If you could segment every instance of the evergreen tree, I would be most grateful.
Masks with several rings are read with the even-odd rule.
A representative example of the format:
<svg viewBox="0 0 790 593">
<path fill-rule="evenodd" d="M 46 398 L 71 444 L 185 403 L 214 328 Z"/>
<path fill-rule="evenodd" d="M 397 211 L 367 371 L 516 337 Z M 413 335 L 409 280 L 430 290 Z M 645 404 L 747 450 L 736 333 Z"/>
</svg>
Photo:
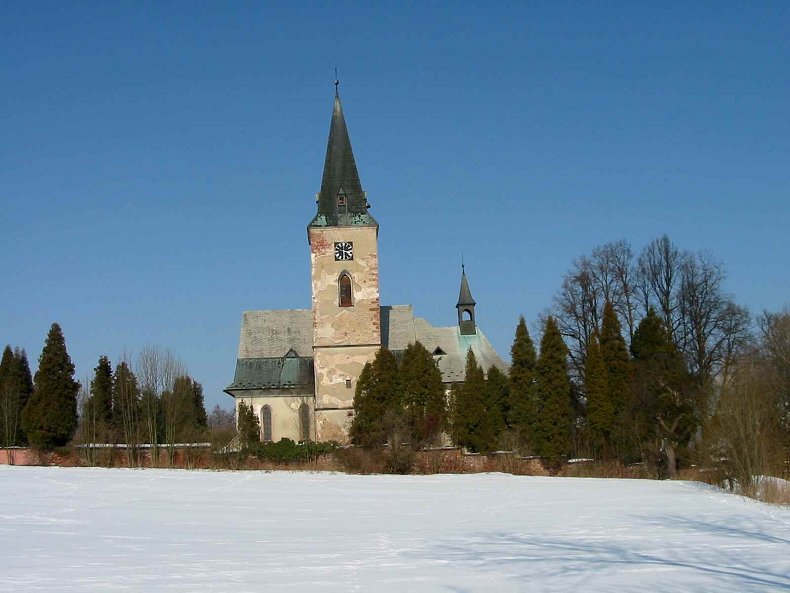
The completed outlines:
<svg viewBox="0 0 790 593">
<path fill-rule="evenodd" d="M 11 396 L 11 391 L 8 386 L 8 377 L 14 362 L 13 352 L 10 345 L 7 345 L 0 360 L 0 414 L 3 414 L 0 418 L 0 446 L 11 446 L 10 441 L 14 439 L 11 435 L 10 425 L 16 414 L 16 403 Z"/>
<path fill-rule="evenodd" d="M 470 347 L 467 356 L 464 382 L 457 391 L 454 409 L 455 417 L 453 418 L 454 440 L 456 445 L 465 447 L 473 452 L 486 452 L 491 450 L 495 437 L 493 423 L 486 407 L 486 385 L 484 373 Z"/>
<path fill-rule="evenodd" d="M 112 425 L 112 405 L 113 383 L 112 367 L 108 356 L 100 356 L 97 367 L 94 368 L 94 377 L 91 382 L 90 389 L 91 396 L 89 408 L 96 426 L 96 433 L 99 438 L 107 439 Z"/>
<path fill-rule="evenodd" d="M 632 372 L 632 365 L 629 353 L 623 336 L 620 322 L 611 303 L 607 301 L 604 306 L 600 340 L 600 345 L 607 376 L 608 396 L 611 403 L 614 415 L 614 424 L 612 438 L 613 452 L 619 456 L 625 452 L 628 429 L 628 415 L 627 410 Z"/>
<path fill-rule="evenodd" d="M 492 427 L 491 434 L 493 439 L 489 444 L 489 451 L 501 448 L 506 433 L 509 429 L 507 422 L 509 407 L 509 387 L 507 375 L 494 365 L 488 369 L 486 380 L 486 408 Z"/>
<path fill-rule="evenodd" d="M 509 393 L 510 399 L 508 420 L 510 425 L 518 434 L 523 442 L 525 440 L 531 445 L 534 438 L 534 426 L 536 415 L 535 386 L 534 382 L 535 378 L 536 356 L 535 348 L 527 328 L 525 321 L 522 315 L 517 326 L 513 345 L 511 349 L 511 365 L 509 371 Z"/>
<path fill-rule="evenodd" d="M 684 448 L 690 441 L 700 422 L 695 410 L 693 397 L 695 385 L 682 356 L 656 312 L 651 308 L 638 326 L 631 344 L 634 368 L 634 378 L 632 382 L 631 421 L 635 428 L 638 448 L 656 451 L 662 441 L 668 446 Z"/>
<path fill-rule="evenodd" d="M 248 449 L 254 444 L 259 443 L 261 431 L 259 418 L 254 412 L 251 404 L 247 405 L 244 401 L 240 401 L 237 409 L 238 417 L 237 426 L 240 442 L 242 449 Z"/>
<path fill-rule="evenodd" d="M 74 367 L 67 352 L 64 338 L 60 326 L 53 322 L 39 360 L 39 367 L 35 375 L 33 394 L 23 412 L 22 419 L 23 428 L 33 446 L 43 449 L 49 449 L 67 444 L 72 437 L 77 427 L 77 393 L 79 389 L 79 383 L 73 379 Z"/>
<path fill-rule="evenodd" d="M 614 413 L 612 403 L 609 398 L 609 391 L 606 367 L 597 336 L 593 335 L 587 344 L 584 382 L 587 402 L 587 420 L 590 439 L 590 445 L 594 456 L 599 458 L 608 456 L 610 451 L 610 441 L 614 423 Z"/>
<path fill-rule="evenodd" d="M 397 420 L 401 409 L 398 382 L 398 365 L 395 356 L 387 348 L 382 348 L 377 353 L 373 361 L 366 364 L 357 382 L 354 401 L 355 414 L 349 432 L 352 444 L 364 446 L 379 446 L 387 442 L 393 423 Z"/>
<path fill-rule="evenodd" d="M 0 446 L 8 447 L 25 445 L 27 443 L 26 436 L 21 426 L 21 420 L 22 412 L 28 401 L 32 392 L 32 379 L 26 355 L 24 349 L 16 348 L 12 351 L 10 346 L 5 347 L 0 364 Z"/>
<path fill-rule="evenodd" d="M 208 428 L 208 421 L 207 414 L 205 410 L 202 385 L 189 376 L 177 377 L 174 383 L 173 392 L 179 394 L 183 399 L 183 424 L 186 431 L 191 433 L 200 432 Z"/>
<path fill-rule="evenodd" d="M 400 362 L 399 369 L 399 380 L 400 400 L 403 407 L 411 442 L 415 445 L 433 444 L 437 442 L 445 423 L 446 405 L 441 373 L 431 354 L 420 342 L 408 345 Z"/>
<path fill-rule="evenodd" d="M 536 417 L 533 447 L 538 455 L 546 458 L 551 466 L 558 463 L 561 457 L 568 455 L 571 451 L 573 420 L 573 410 L 571 400 L 571 386 L 567 366 L 568 349 L 563 340 L 555 320 L 549 315 L 546 322 L 536 366 L 536 389 L 538 405 Z"/>
</svg>

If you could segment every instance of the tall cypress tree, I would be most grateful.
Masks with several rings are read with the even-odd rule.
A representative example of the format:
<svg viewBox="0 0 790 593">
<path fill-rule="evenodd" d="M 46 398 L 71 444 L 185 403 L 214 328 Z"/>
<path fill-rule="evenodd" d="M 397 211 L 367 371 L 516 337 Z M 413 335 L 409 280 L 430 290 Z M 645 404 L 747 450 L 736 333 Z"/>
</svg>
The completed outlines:
<svg viewBox="0 0 790 593">
<path fill-rule="evenodd" d="M 609 399 L 612 405 L 614 416 L 614 424 L 612 436 L 613 452 L 619 456 L 624 455 L 629 430 L 627 409 L 628 405 L 630 385 L 633 371 L 630 356 L 623 336 L 620 322 L 611 303 L 607 301 L 604 307 L 600 341 L 601 351 L 606 369 Z"/>
<path fill-rule="evenodd" d="M 72 437 L 77 427 L 77 393 L 79 389 L 79 383 L 73 379 L 74 367 L 67 352 L 64 338 L 60 326 L 53 322 L 39 360 L 39 367 L 35 375 L 33 394 L 23 412 L 22 419 L 23 428 L 33 446 L 43 449 L 49 449 L 67 444 Z"/>
<path fill-rule="evenodd" d="M 508 375 L 509 381 L 509 395 L 510 401 L 508 418 L 509 424 L 518 434 L 522 441 L 526 441 L 531 446 L 534 439 L 534 426 L 536 414 L 535 387 L 534 383 L 536 362 L 536 354 L 534 345 L 529 333 L 523 316 L 521 316 L 516 329 L 514 342 L 511 349 L 511 364 Z"/>
<path fill-rule="evenodd" d="M 485 452 L 490 451 L 494 440 L 493 427 L 490 416 L 486 408 L 486 385 L 484 373 L 470 347 L 467 354 L 464 384 L 459 387 L 456 396 L 453 424 L 455 445 L 466 447 L 472 451 L 479 452 Z"/>
<path fill-rule="evenodd" d="M 536 368 L 536 387 L 538 406 L 535 427 L 535 441 L 532 446 L 539 455 L 546 458 L 551 466 L 558 463 L 562 457 L 568 455 L 571 451 L 573 420 L 574 416 L 571 400 L 571 383 L 568 375 L 567 362 L 568 351 L 554 318 L 549 316 L 546 321 Z"/>
<path fill-rule="evenodd" d="M 95 421 L 99 438 L 107 438 L 107 432 L 112 425 L 112 405 L 113 383 L 112 367 L 108 356 L 100 356 L 97 367 L 94 368 L 94 377 L 91 382 L 90 389 L 91 394 L 90 409 Z"/>
<path fill-rule="evenodd" d="M 33 388 L 32 379 L 25 350 L 17 347 L 12 350 L 10 346 L 6 346 L 0 361 L 0 446 L 26 445 L 26 437 L 21 425 L 22 412 L 31 396 Z"/>
<path fill-rule="evenodd" d="M 700 422 L 696 412 L 693 399 L 695 384 L 680 353 L 663 323 L 652 307 L 638 326 L 631 344 L 634 369 L 634 378 L 632 384 L 631 416 L 643 449 L 656 447 L 661 439 L 666 439 L 668 443 L 682 448 L 689 443 Z"/>
<path fill-rule="evenodd" d="M 610 442 L 614 424 L 614 413 L 612 404 L 610 400 L 607 373 L 601 349 L 596 335 L 593 335 L 587 344 L 584 381 L 587 403 L 587 418 L 591 449 L 594 456 L 606 458 L 610 452 Z"/>
<path fill-rule="evenodd" d="M 408 345 L 400 362 L 398 383 L 401 405 L 403 406 L 412 443 L 419 445 L 436 443 L 445 424 L 446 406 L 441 373 L 430 352 L 420 342 Z"/>
<path fill-rule="evenodd" d="M 507 422 L 509 407 L 509 387 L 507 375 L 494 365 L 488 369 L 486 380 L 486 410 L 491 422 L 492 426 L 491 432 L 492 440 L 489 444 L 489 450 L 493 450 L 499 448 L 502 444 L 504 435 L 509 429 Z"/>
<path fill-rule="evenodd" d="M 7 378 L 9 375 L 14 364 L 14 359 L 13 352 L 10 345 L 7 345 L 0 360 L 0 446 L 11 446 L 13 438 L 11 431 L 10 425 L 16 415 L 16 405 L 15 398 L 12 397 Z"/>
<path fill-rule="evenodd" d="M 243 400 L 239 402 L 237 409 L 237 429 L 242 449 L 247 449 L 260 442 L 261 434 L 260 422 L 257 415 L 253 412 L 252 404 L 246 404 Z"/>
<path fill-rule="evenodd" d="M 349 432 L 352 443 L 363 446 L 380 446 L 387 441 L 393 420 L 399 409 L 398 366 L 395 356 L 387 348 L 382 348 L 377 353 L 373 361 L 366 364 L 357 382 L 354 401 L 355 414 Z"/>
</svg>

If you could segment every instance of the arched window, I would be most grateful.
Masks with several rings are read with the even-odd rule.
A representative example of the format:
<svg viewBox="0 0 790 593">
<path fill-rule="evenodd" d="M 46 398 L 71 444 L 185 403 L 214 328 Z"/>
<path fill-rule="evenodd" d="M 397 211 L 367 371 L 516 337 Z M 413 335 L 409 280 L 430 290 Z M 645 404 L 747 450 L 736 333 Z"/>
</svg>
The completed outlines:
<svg viewBox="0 0 790 593">
<path fill-rule="evenodd" d="M 339 302 L 339 307 L 349 307 L 353 306 L 352 297 L 352 288 L 351 279 L 348 273 L 344 272 L 340 275 L 338 282 Z"/>
<path fill-rule="evenodd" d="M 271 409 L 269 405 L 264 405 L 261 409 L 260 414 L 261 418 L 262 440 L 265 442 L 272 442 L 272 414 Z"/>
<path fill-rule="evenodd" d="M 468 309 L 464 309 L 462 314 L 464 322 L 465 321 L 470 321 L 471 319 L 471 314 L 469 310 Z"/>
<path fill-rule="evenodd" d="M 300 439 L 300 440 L 305 441 L 311 440 L 310 429 L 310 410 L 307 403 L 302 403 L 299 408 Z"/>
</svg>

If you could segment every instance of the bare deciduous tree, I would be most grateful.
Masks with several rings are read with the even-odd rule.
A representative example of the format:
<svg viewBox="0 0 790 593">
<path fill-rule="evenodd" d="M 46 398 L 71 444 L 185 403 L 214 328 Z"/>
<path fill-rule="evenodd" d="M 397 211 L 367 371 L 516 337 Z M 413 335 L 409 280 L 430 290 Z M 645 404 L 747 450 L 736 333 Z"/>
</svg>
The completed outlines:
<svg viewBox="0 0 790 593">
<path fill-rule="evenodd" d="M 126 448 L 127 464 L 131 467 L 137 466 L 139 462 L 140 428 L 140 393 L 136 378 L 130 367 L 127 355 L 123 355 L 116 368 L 113 384 L 113 415 L 119 422 Z"/>
<path fill-rule="evenodd" d="M 690 371 L 704 383 L 725 370 L 729 369 L 731 359 L 747 342 L 750 317 L 747 311 L 734 303 L 731 297 L 723 292 L 724 275 L 721 265 L 707 253 L 685 254 L 682 260 L 680 279 L 680 288 L 677 299 L 678 307 L 678 320 L 675 337 L 676 342 L 686 358 Z"/>
<path fill-rule="evenodd" d="M 751 495 L 755 476 L 766 475 L 779 475 L 782 452 L 780 437 L 781 431 L 778 410 L 780 403 L 780 379 L 771 363 L 755 351 L 739 357 L 732 368 L 732 377 L 728 386 L 723 389 L 711 427 L 709 438 L 714 456 L 721 461 L 726 471 L 726 477 L 738 481 L 744 493 Z"/>
<path fill-rule="evenodd" d="M 677 293 L 680 282 L 680 268 L 683 257 L 683 253 L 672 243 L 667 235 L 654 240 L 644 248 L 638 259 L 638 297 L 642 307 L 643 316 L 652 305 L 661 317 L 672 339 L 677 343 L 676 332 L 679 323 L 677 311 L 678 310 Z"/>
<path fill-rule="evenodd" d="M 172 392 L 176 378 L 187 373 L 183 363 L 169 350 L 150 345 L 143 348 L 136 357 L 135 371 L 140 383 L 142 394 L 142 410 L 143 426 L 146 438 L 151 448 L 151 463 L 156 467 L 159 463 L 159 447 L 165 435 L 161 434 L 162 396 L 165 392 Z"/>
<path fill-rule="evenodd" d="M 96 451 L 96 445 L 99 439 L 99 426 L 98 417 L 90 392 L 91 377 L 86 375 L 80 385 L 80 389 L 78 393 L 78 403 L 79 419 L 78 426 L 74 441 L 82 446 L 82 452 L 87 463 L 92 466 L 96 465 L 97 458 Z"/>
</svg>

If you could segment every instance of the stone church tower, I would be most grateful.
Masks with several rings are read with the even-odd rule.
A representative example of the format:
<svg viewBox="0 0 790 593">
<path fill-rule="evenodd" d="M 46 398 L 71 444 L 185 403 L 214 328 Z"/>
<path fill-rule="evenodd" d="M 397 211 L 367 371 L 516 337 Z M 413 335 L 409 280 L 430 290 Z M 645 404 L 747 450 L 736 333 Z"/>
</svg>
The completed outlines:
<svg viewBox="0 0 790 593">
<path fill-rule="evenodd" d="M 225 390 L 238 403 L 249 405 L 260 420 L 262 442 L 282 439 L 348 442 L 348 433 L 353 415 L 353 403 L 357 382 L 365 364 L 384 346 L 397 355 L 418 340 L 432 353 L 446 388 L 463 381 L 466 355 L 471 348 L 483 368 L 508 368 L 480 329 L 475 314 L 475 304 L 464 269 L 456 308 L 459 324 L 440 328 L 415 315 L 411 305 L 380 305 L 378 254 L 378 222 L 373 218 L 358 173 L 339 96 L 336 89 L 322 180 L 317 199 L 317 210 L 307 229 L 310 252 L 312 300 L 311 309 L 249 310 L 243 312 L 234 380 Z"/>
<path fill-rule="evenodd" d="M 377 238 L 379 225 L 368 212 L 369 205 L 360 181 L 339 97 L 336 91 L 320 192 L 317 197 L 317 212 L 307 228 L 311 257 L 313 349 L 315 381 L 315 414 L 316 436 L 318 440 L 344 440 L 349 417 L 353 414 L 353 400 L 357 380 L 366 362 L 371 361 L 381 346 L 381 327 Z"/>
</svg>

